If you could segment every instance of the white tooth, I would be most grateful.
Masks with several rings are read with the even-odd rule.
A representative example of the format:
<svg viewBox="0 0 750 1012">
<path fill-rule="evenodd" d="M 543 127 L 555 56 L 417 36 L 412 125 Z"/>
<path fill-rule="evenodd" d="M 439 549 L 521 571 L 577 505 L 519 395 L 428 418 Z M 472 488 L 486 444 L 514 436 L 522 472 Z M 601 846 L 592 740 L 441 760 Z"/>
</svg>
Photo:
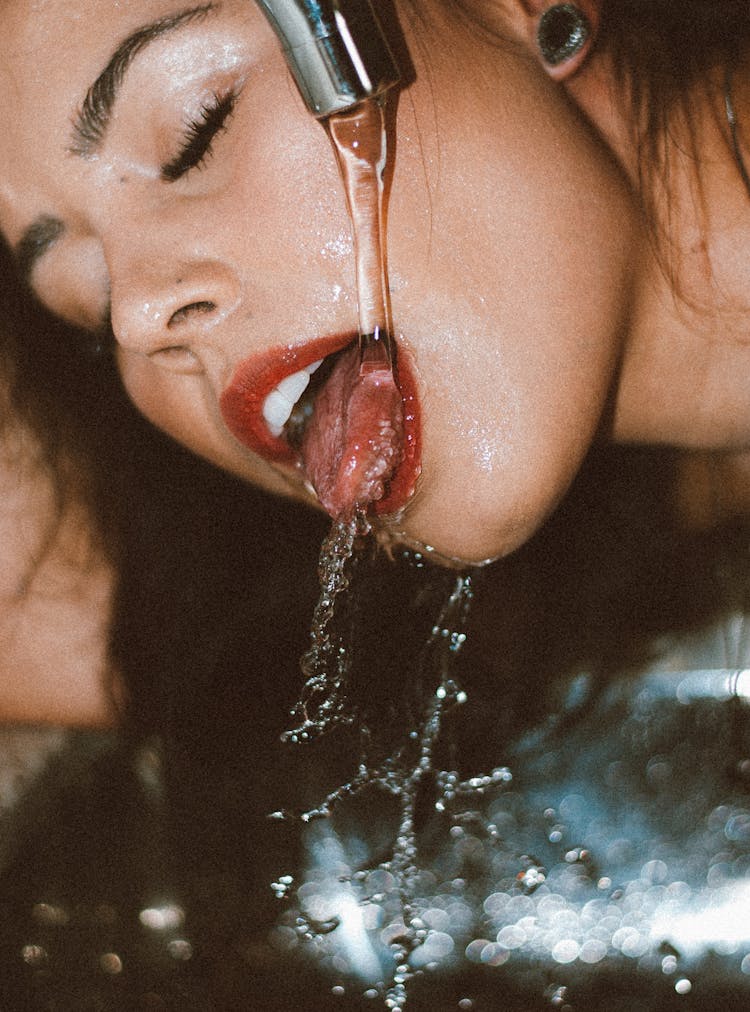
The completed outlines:
<svg viewBox="0 0 750 1012">
<path fill-rule="evenodd" d="M 311 375 L 319 368 L 323 361 L 322 359 L 316 361 L 305 367 L 305 370 Z"/>
<path fill-rule="evenodd" d="M 299 371 L 289 375 L 282 379 L 266 398 L 263 405 L 262 413 L 272 435 L 279 436 L 290 416 L 295 405 L 310 382 L 311 373 L 317 369 L 323 360 L 319 360 Z"/>
<path fill-rule="evenodd" d="M 310 373 L 303 369 L 288 376 L 281 380 L 275 389 L 290 401 L 293 405 L 303 393 L 310 381 Z"/>
<path fill-rule="evenodd" d="M 294 404 L 275 388 L 266 398 L 263 405 L 262 414 L 272 434 L 276 436 L 280 435 L 284 425 L 289 418 Z"/>
</svg>

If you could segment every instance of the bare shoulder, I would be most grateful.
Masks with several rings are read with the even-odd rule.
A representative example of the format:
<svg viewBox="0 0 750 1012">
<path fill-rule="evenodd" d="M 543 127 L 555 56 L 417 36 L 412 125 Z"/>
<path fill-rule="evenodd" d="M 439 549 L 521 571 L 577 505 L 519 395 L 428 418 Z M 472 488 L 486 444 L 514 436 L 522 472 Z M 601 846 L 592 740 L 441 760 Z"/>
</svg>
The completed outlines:
<svg viewBox="0 0 750 1012">
<path fill-rule="evenodd" d="M 110 679 L 106 645 L 109 626 L 112 572 L 97 546 L 83 504 L 73 501 L 59 504 L 55 487 L 35 440 L 19 426 L 7 423 L 0 434 L 0 675 L 0 721 L 27 721 L 85 725 L 111 723 L 113 718 L 107 686 Z"/>
</svg>

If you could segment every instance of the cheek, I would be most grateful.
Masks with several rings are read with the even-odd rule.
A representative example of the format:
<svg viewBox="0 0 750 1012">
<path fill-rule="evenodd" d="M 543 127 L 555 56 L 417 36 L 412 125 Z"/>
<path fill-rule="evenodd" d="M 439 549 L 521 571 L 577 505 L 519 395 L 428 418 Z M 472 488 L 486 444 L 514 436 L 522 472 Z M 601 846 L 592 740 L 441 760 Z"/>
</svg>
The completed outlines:
<svg viewBox="0 0 750 1012">
<path fill-rule="evenodd" d="M 207 410 L 202 389 L 203 379 L 199 376 L 178 375 L 166 372 L 155 365 L 146 357 L 119 348 L 117 352 L 118 365 L 124 386 L 131 400 L 142 414 L 157 427 L 196 452 L 211 458 L 212 444 L 216 441 L 211 438 Z"/>
<path fill-rule="evenodd" d="M 247 284 L 253 298 L 252 312 L 276 319 L 278 327 L 293 334 L 311 331 L 328 333 L 332 311 L 346 329 L 356 317 L 353 242 L 344 193 L 331 146 L 323 128 L 298 103 L 285 102 L 283 116 L 278 114 L 278 95 L 268 95 L 264 104 L 262 94 L 255 96 L 237 128 L 232 177 L 214 208 L 214 227 L 219 234 L 236 237 L 238 263 L 247 273 Z M 282 82 L 284 96 L 288 94 L 288 83 Z"/>
<path fill-rule="evenodd" d="M 35 271 L 34 288 L 43 304 L 54 314 L 78 327 L 95 330 L 101 327 L 108 311 L 108 273 L 100 243 L 94 238 L 81 238 L 63 242 L 46 254 Z"/>
<path fill-rule="evenodd" d="M 616 349 L 617 315 L 611 306 L 590 307 L 594 299 L 579 285 L 569 284 L 573 297 L 548 292 L 541 286 L 520 285 L 518 290 L 497 276 L 490 280 L 488 268 L 449 269 L 462 261 L 458 258 L 435 260 L 428 276 L 394 294 L 399 328 L 414 351 L 423 410 L 423 474 L 418 493 L 404 516 L 403 529 L 407 535 L 432 545 L 444 554 L 475 561 L 507 554 L 526 540 L 557 504 L 576 472 L 595 433 L 610 384 Z M 473 285 L 463 284 L 463 276 L 474 279 Z"/>
</svg>

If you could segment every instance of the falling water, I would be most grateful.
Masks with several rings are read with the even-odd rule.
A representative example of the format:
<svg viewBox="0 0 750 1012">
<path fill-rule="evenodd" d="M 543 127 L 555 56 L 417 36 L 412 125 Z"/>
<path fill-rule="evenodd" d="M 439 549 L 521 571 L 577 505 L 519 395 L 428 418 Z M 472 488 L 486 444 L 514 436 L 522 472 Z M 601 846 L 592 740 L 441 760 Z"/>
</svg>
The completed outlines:
<svg viewBox="0 0 750 1012">
<path fill-rule="evenodd" d="M 359 321 L 359 338 L 363 363 L 392 366 L 394 359 L 385 237 L 385 181 L 388 158 L 384 95 L 361 102 L 353 108 L 329 117 L 326 124 L 342 178 L 353 230 Z"/>
<path fill-rule="evenodd" d="M 302 672 L 306 677 L 301 696 L 293 715 L 302 721 L 298 727 L 285 733 L 283 740 L 294 744 L 312 740 L 339 724 L 350 724 L 353 718 L 347 707 L 348 700 L 346 687 L 349 662 L 347 648 L 334 629 L 334 622 L 342 595 L 349 586 L 348 566 L 353 556 L 357 534 L 366 534 L 369 528 L 362 513 L 350 520 L 334 522 L 321 547 L 319 566 L 320 594 L 311 619 L 310 646 L 300 661 Z"/>
<path fill-rule="evenodd" d="M 400 898 L 404 930 L 391 946 L 394 959 L 393 980 L 382 992 L 387 1008 L 400 1009 L 406 1004 L 410 953 L 421 944 L 422 935 L 413 921 L 412 905 L 418 874 L 417 809 L 424 794 L 430 793 L 435 810 L 444 811 L 456 796 L 465 797 L 494 781 L 497 772 L 460 783 L 456 774 L 436 768 L 436 747 L 444 734 L 444 716 L 467 700 L 455 676 L 455 661 L 466 639 L 465 626 L 473 595 L 473 576 L 468 572 L 447 574 L 426 565 L 420 555 L 410 557 L 410 565 L 421 570 L 425 582 L 451 583 L 413 671 L 398 671 L 403 697 L 398 704 L 409 725 L 401 738 L 384 750 L 375 746 L 383 740 L 371 716 L 360 709 L 352 686 L 353 644 L 347 636 L 347 612 L 359 589 L 353 573 L 373 550 L 370 523 L 363 508 L 350 520 L 335 521 L 323 544 L 319 562 L 320 595 L 313 614 L 309 647 L 300 662 L 305 681 L 292 715 L 297 725 L 282 736 L 289 745 L 309 744 L 324 735 L 345 728 L 354 729 L 360 739 L 360 757 L 354 775 L 296 818 L 306 822 L 328 817 L 342 800 L 376 787 L 398 799 L 398 826 L 389 857 L 377 867 L 392 876 Z M 387 161 L 384 98 L 373 98 L 328 119 L 327 126 L 343 181 L 352 222 L 355 247 L 361 369 L 393 372 L 395 363 L 385 249 L 385 180 Z M 336 921 L 321 923 L 303 916 L 302 937 L 312 938 L 336 928 Z M 294 883 L 287 875 L 273 885 L 278 897 L 288 897 Z M 378 657 L 368 658 L 375 679 L 381 674 Z M 392 580 L 404 575 L 395 561 Z M 287 818 L 293 813 L 278 811 L 274 818 Z"/>
<path fill-rule="evenodd" d="M 361 514 L 351 522 L 335 522 L 322 547 L 319 564 L 320 596 L 313 615 L 309 647 L 301 660 L 305 682 L 293 716 L 299 723 L 283 737 L 291 745 L 310 745 L 320 737 L 345 727 L 354 730 L 361 742 L 360 760 L 353 759 L 354 775 L 303 812 L 274 812 L 276 819 L 296 818 L 306 823 L 329 817 L 343 800 L 373 789 L 382 790 L 397 800 L 398 822 L 388 857 L 374 868 L 358 870 L 360 880 L 375 869 L 391 875 L 399 899 L 404 928 L 391 944 L 394 966 L 392 980 L 381 992 L 387 1008 L 402 1009 L 407 1002 L 409 982 L 414 975 L 409 964 L 411 953 L 422 944 L 425 935 L 412 908 L 419 878 L 417 811 L 426 798 L 437 813 L 447 812 L 456 800 L 464 802 L 511 778 L 506 768 L 461 780 L 455 772 L 441 768 L 437 745 L 445 745 L 446 716 L 468 700 L 456 676 L 456 661 L 466 640 L 466 623 L 473 598 L 474 578 L 472 572 L 447 572 L 412 556 L 391 561 L 392 580 L 404 579 L 406 566 L 428 586 L 448 589 L 414 669 L 399 672 L 403 701 L 411 722 L 386 753 L 367 745 L 378 741 L 379 728 L 367 725 L 352 688 L 353 644 L 347 637 L 347 611 L 358 597 L 367 563 L 373 561 L 374 544 L 366 518 Z M 336 929 L 337 920 L 321 922 L 305 915 L 303 904 L 300 937 L 313 939 Z M 273 885 L 278 897 L 289 899 L 295 893 L 289 877 Z M 382 673 L 377 655 L 369 658 L 372 678 L 377 682 Z"/>
</svg>

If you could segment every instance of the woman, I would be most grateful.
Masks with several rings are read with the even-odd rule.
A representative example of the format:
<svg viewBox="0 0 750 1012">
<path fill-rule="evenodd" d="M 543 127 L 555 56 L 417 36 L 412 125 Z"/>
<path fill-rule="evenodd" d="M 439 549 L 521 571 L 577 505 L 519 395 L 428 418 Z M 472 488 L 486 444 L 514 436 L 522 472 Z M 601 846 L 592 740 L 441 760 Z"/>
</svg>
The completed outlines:
<svg viewBox="0 0 750 1012">
<path fill-rule="evenodd" d="M 420 405 L 421 478 L 393 529 L 450 556 L 475 561 L 504 555 L 525 541 L 560 499 L 595 435 L 712 450 L 745 450 L 749 425 L 743 307 L 746 189 L 740 171 L 744 95 L 742 73 L 734 75 L 732 99 L 739 124 L 735 154 L 724 109 L 727 66 L 745 20 L 735 4 L 733 22 L 696 25 L 700 62 L 687 61 L 680 92 L 644 46 L 629 58 L 616 11 L 583 5 L 585 37 L 572 55 L 546 59 L 536 41 L 545 5 L 497 4 L 477 20 L 449 7 L 425 12 L 413 28 L 414 81 L 402 96 L 389 218 L 392 301 L 404 372 L 413 373 Z M 3 156 L 3 228 L 41 302 L 66 321 L 96 331 L 112 324 L 121 374 L 134 403 L 159 426 L 222 467 L 274 491 L 309 499 L 296 470 L 284 461 L 259 459 L 230 432 L 221 405 L 254 369 L 284 376 L 274 360 L 288 344 L 303 365 L 352 337 L 355 309 L 347 214 L 325 134 L 314 130 L 288 79 L 275 39 L 250 3 L 235 7 L 153 10 L 155 29 L 139 22 L 137 8 L 96 15 L 96 28 L 80 37 L 76 13 L 51 12 L 47 23 L 14 4 L 6 36 L 21 39 L 5 63 L 6 93 L 19 94 Z M 119 60 L 117 100 L 88 140 L 86 97 L 124 39 L 139 34 Z M 451 40 L 451 60 L 440 76 L 419 61 L 431 32 Z M 643 74 L 625 87 L 628 58 L 643 60 Z M 172 58 L 199 68 L 176 80 Z M 145 95 L 151 103 L 151 136 L 143 133 Z M 298 220 L 302 198 L 316 211 Z M 295 292 L 280 309 L 278 290 Z M 678 19 L 663 34 L 684 32 Z M 742 478 L 747 465 L 728 463 Z M 34 74 L 23 60 L 34 51 Z"/>
<path fill-rule="evenodd" d="M 265 623 L 231 524 L 205 535 L 218 499 L 259 536 L 242 542 L 255 583 L 266 559 L 274 561 L 267 596 L 285 621 L 274 624 L 269 655 L 289 628 L 311 593 L 288 576 L 311 519 L 243 492 L 143 428 L 119 394 L 111 362 L 72 350 L 88 332 L 99 345 L 113 335 L 112 355 L 130 399 L 158 428 L 244 482 L 309 503 L 311 495 L 274 435 L 257 439 L 266 399 L 281 380 L 342 349 L 355 335 L 356 305 L 348 218 L 328 139 L 311 121 L 290 81 L 277 41 L 255 4 L 49 3 L 41 10 L 15 0 L 6 7 L 0 60 L 5 106 L 0 161 L 0 227 L 38 304 L 69 326 L 53 324 L 6 278 L 15 316 L 9 355 L 8 471 L 22 461 L 30 478 L 16 493 L 30 525 L 29 543 L 17 544 L 7 594 L 34 577 L 40 593 L 17 595 L 13 606 L 28 624 L 29 601 L 42 601 L 53 640 L 39 663 L 20 629 L 7 680 L 9 718 L 104 722 L 116 712 L 100 676 L 107 663 L 121 676 L 131 726 L 140 732 L 180 727 L 181 742 L 209 751 L 211 716 L 236 706 L 238 695 L 215 690 L 218 667 L 228 685 L 241 640 L 234 633 L 251 609 Z M 691 519 L 710 524 L 747 512 L 750 421 L 745 291 L 750 204 L 742 151 L 750 110 L 746 66 L 749 20 L 744 4 L 694 5 L 678 14 L 667 5 L 502 3 L 400 5 L 385 20 L 398 19 L 414 71 L 399 97 L 389 213 L 389 268 L 402 390 L 415 391 L 420 453 L 400 487 L 399 512 L 380 521 L 393 537 L 471 563 L 506 556 L 533 537 L 562 500 L 593 443 L 663 443 L 694 452 L 680 484 Z M 54 668 L 61 642 L 83 662 L 62 681 Z M 536 564 L 557 548 L 555 520 L 528 557 Z M 114 593 L 117 617 L 108 661 L 102 604 Z M 200 645 L 190 659 L 190 693 L 181 693 L 187 639 Z M 488 672 L 496 655 L 494 633 L 479 637 Z M 39 461 L 38 444 L 58 462 L 56 484 Z M 190 583 L 183 583 L 185 545 L 194 553 Z M 209 565 L 208 589 L 198 598 L 196 574 Z M 235 402 L 247 403 L 252 422 L 238 424 Z M 75 590 L 53 595 L 61 574 Z M 575 507 L 564 530 L 580 530 Z M 237 732 L 220 751 L 234 756 Z M 565 658 L 572 668 L 589 644 Z"/>
</svg>

